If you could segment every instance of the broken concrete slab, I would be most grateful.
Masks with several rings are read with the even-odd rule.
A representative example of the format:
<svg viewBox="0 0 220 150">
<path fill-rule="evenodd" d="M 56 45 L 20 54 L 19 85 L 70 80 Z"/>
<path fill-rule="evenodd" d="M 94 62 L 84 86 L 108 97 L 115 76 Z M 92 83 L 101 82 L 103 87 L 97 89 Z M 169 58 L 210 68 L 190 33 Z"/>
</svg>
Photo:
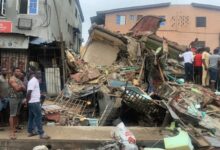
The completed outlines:
<svg viewBox="0 0 220 150">
<path fill-rule="evenodd" d="M 122 47 L 126 47 L 124 41 L 126 41 L 126 39 L 118 34 L 111 32 L 103 28 L 97 26 L 93 26 L 90 31 L 90 36 L 88 41 L 86 45 L 85 46 L 85 51 L 82 57 L 86 62 L 97 65 L 105 65 L 109 66 L 113 64 L 116 60 L 119 52 Z"/>
</svg>

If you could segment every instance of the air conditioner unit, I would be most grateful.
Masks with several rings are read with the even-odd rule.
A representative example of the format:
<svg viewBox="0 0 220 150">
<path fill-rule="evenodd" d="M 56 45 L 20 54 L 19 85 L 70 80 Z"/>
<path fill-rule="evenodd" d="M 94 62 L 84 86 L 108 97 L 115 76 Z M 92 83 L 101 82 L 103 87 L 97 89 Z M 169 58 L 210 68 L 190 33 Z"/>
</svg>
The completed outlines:
<svg viewBox="0 0 220 150">
<path fill-rule="evenodd" d="M 32 28 L 32 19 L 23 18 L 19 18 L 18 21 L 18 27 L 17 25 L 18 29 L 27 30 L 31 30 Z"/>
</svg>

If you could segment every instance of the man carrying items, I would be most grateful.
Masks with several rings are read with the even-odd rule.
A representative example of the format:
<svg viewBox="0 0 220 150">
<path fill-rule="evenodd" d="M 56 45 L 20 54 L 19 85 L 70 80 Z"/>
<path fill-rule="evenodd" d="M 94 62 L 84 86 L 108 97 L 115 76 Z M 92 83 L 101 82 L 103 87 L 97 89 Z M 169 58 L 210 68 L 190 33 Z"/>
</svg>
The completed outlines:
<svg viewBox="0 0 220 150">
<path fill-rule="evenodd" d="M 214 92 L 216 88 L 216 84 L 218 80 L 218 76 L 220 67 L 220 56 L 218 54 L 218 49 L 215 49 L 214 52 L 214 54 L 210 55 L 209 58 L 209 70 L 211 82 L 211 88 Z"/>
<path fill-rule="evenodd" d="M 40 137 L 40 139 L 50 139 L 50 137 L 45 134 L 43 130 L 42 117 L 41 110 L 40 95 L 40 91 L 39 82 L 37 78 L 35 72 L 36 74 L 36 69 L 34 68 L 33 67 L 31 71 L 30 69 L 30 76 L 27 88 L 27 100 L 29 111 L 28 125 L 28 129 L 29 137 L 37 135 L 34 131 L 36 126 L 39 135 Z"/>
<path fill-rule="evenodd" d="M 9 99 L 10 109 L 10 116 L 9 120 L 10 128 L 10 138 L 14 140 L 15 138 L 16 140 L 15 132 L 16 134 L 16 128 L 18 125 L 18 116 L 20 112 L 21 107 L 23 98 L 23 92 L 27 90 L 26 89 L 22 82 L 19 78 L 21 74 L 21 70 L 19 68 L 15 68 L 14 70 L 13 68 L 13 75 L 9 80 L 10 91 L 9 95 L 10 101 Z"/>
<path fill-rule="evenodd" d="M 209 85 L 209 74 L 208 70 L 209 66 L 209 58 L 210 54 L 209 53 L 210 49 L 208 48 L 204 48 L 203 50 L 202 57 L 202 63 L 203 61 L 202 69 L 203 69 L 202 73 L 203 71 L 202 76 L 202 84 L 204 87 L 208 87 Z"/>
<path fill-rule="evenodd" d="M 187 48 L 185 52 L 182 54 L 178 56 L 182 58 L 183 58 L 184 62 L 185 74 L 185 78 L 186 82 L 192 82 L 193 80 L 193 63 L 194 57 L 192 51 L 189 51 L 191 50 Z"/>
</svg>

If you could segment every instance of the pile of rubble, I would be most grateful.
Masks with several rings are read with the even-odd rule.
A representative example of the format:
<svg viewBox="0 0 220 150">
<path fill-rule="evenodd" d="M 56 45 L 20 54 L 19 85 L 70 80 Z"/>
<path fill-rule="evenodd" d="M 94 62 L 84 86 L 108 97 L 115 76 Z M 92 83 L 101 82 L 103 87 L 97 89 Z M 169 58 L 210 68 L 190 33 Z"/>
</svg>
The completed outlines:
<svg viewBox="0 0 220 150">
<path fill-rule="evenodd" d="M 75 125 L 98 126 L 113 125 L 113 121 L 119 118 L 128 126 L 166 127 L 172 124 L 172 131 L 179 127 L 188 133 L 195 147 L 203 148 L 220 147 L 220 107 L 220 97 L 208 89 L 197 85 L 184 83 L 184 71 L 183 66 L 178 60 L 178 55 L 184 51 L 185 47 L 167 40 L 168 53 L 163 51 L 163 39 L 155 35 L 160 20 L 156 17 L 150 16 L 146 16 L 137 23 L 132 29 L 133 32 L 128 35 L 123 35 L 109 31 L 99 26 L 93 25 L 90 31 L 90 37 L 86 45 L 81 52 L 81 57 L 68 50 L 66 52 L 67 63 L 70 76 L 68 81 L 66 82 L 65 87 L 55 100 L 46 102 L 43 106 L 47 119 L 56 121 L 60 125 Z"/>
</svg>

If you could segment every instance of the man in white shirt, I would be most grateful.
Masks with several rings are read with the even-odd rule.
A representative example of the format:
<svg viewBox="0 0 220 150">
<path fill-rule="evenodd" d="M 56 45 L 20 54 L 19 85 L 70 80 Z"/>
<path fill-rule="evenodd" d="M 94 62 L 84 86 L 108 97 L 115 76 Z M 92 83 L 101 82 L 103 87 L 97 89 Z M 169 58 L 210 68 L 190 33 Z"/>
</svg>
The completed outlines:
<svg viewBox="0 0 220 150">
<path fill-rule="evenodd" d="M 178 56 L 182 58 L 183 58 L 184 62 L 185 74 L 185 78 L 186 82 L 192 82 L 193 80 L 193 62 L 194 58 L 192 50 L 191 52 L 190 49 L 187 48 L 185 52 L 182 54 Z"/>
<path fill-rule="evenodd" d="M 35 71 L 36 72 L 34 68 L 33 67 L 31 71 L 30 69 L 30 77 L 27 88 L 27 101 L 29 109 L 28 127 L 28 131 L 29 135 L 28 136 L 30 137 L 36 135 L 34 132 L 35 127 L 37 128 L 40 139 L 49 139 L 50 137 L 45 134 L 43 130 L 42 119 L 41 109 L 40 98 L 40 91 L 39 82 L 35 75 Z"/>
</svg>

